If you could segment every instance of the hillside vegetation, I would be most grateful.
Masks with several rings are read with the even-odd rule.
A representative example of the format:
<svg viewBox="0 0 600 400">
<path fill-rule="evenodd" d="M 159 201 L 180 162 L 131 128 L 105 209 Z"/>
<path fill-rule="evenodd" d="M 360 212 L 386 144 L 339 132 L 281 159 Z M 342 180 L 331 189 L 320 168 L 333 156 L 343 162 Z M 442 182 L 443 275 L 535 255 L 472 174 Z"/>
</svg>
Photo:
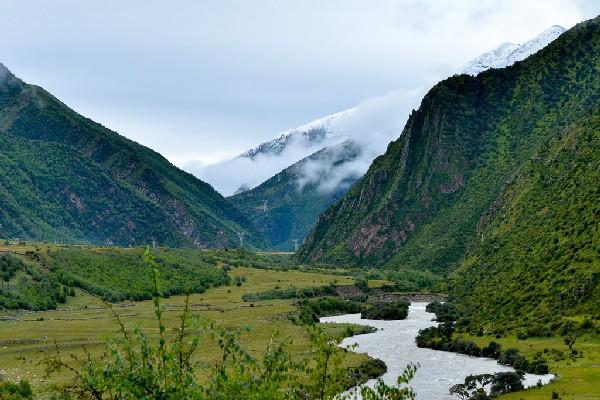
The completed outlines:
<svg viewBox="0 0 600 400">
<path fill-rule="evenodd" d="M 93 248 L 71 247 L 56 247 L 43 250 L 39 248 L 20 253 L 5 253 L 0 256 L 0 270 L 3 280 L 0 289 L 0 309 L 21 309 L 38 311 L 53 309 L 75 294 L 74 289 L 82 289 L 109 302 L 146 300 L 152 297 L 154 286 L 151 270 L 144 264 L 143 249 Z M 230 280 L 226 270 L 217 266 L 223 263 L 211 253 L 204 254 L 196 250 L 186 249 L 156 249 L 156 265 L 161 281 L 161 295 L 166 296 L 188 293 L 201 293 L 211 287 L 229 284 Z"/>
<path fill-rule="evenodd" d="M 576 25 L 545 48 L 529 58 L 508 68 L 486 71 L 475 77 L 463 75 L 452 77 L 438 84 L 425 96 L 419 109 L 412 113 L 399 139 L 391 144 L 384 155 L 376 159 L 365 176 L 346 196 L 323 213 L 298 256 L 304 262 L 348 263 L 362 265 L 385 265 L 400 268 L 423 269 L 445 273 L 458 264 L 465 254 L 466 245 L 473 236 L 479 219 L 499 195 L 505 183 L 540 148 L 570 125 L 590 114 L 600 103 L 600 18 Z"/>
<path fill-rule="evenodd" d="M 326 148 L 317 152 L 280 172 L 257 187 L 228 198 L 254 225 L 272 247 L 279 250 L 294 250 L 295 239 L 300 245 L 316 222 L 320 213 L 345 194 L 359 177 L 348 177 L 332 187 L 325 186 L 331 180 L 336 182 L 335 177 L 337 170 L 360 155 L 359 147 L 349 141 L 331 148 Z M 318 167 L 321 163 L 334 166 L 331 170 L 323 170 Z"/>
<path fill-rule="evenodd" d="M 73 111 L 42 88 L 24 83 L 0 64 L 0 223 L 0 237 L 17 237 L 33 240 L 80 242 L 99 244 L 137 245 L 150 243 L 154 239 L 162 244 L 171 246 L 230 247 L 239 245 L 236 232 L 246 231 L 246 242 L 255 245 L 263 244 L 251 223 L 209 185 L 178 169 L 157 153 L 123 137 Z"/>
<path fill-rule="evenodd" d="M 596 110 L 592 115 L 567 129 L 529 161 L 510 182 L 503 193 L 481 220 L 477 237 L 472 243 L 466 259 L 453 274 L 450 288 L 454 301 L 462 306 L 471 327 L 493 333 L 504 333 L 518 329 L 521 336 L 542 336 L 556 331 L 561 326 L 563 317 L 589 318 L 588 325 L 593 326 L 592 320 L 600 320 L 600 110 Z"/>
</svg>

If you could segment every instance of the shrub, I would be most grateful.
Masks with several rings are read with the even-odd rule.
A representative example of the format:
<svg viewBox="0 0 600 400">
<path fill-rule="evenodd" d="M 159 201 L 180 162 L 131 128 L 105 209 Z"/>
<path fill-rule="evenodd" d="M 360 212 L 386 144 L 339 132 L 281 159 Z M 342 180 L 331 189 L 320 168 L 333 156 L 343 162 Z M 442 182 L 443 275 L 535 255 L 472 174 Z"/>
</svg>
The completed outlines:
<svg viewBox="0 0 600 400">
<path fill-rule="evenodd" d="M 482 356 L 490 358 L 497 359 L 500 357 L 502 346 L 496 342 L 492 341 L 487 346 L 482 349 Z"/>
<path fill-rule="evenodd" d="M 353 301 L 327 297 L 311 300 L 301 300 L 298 304 L 298 312 L 294 319 L 298 322 L 312 324 L 319 321 L 319 318 L 325 316 L 335 315 L 351 313 L 357 313 L 361 311 L 361 304 Z"/>
<path fill-rule="evenodd" d="M 398 302 L 364 304 L 361 309 L 361 319 L 387 320 L 401 320 L 407 317 L 409 310 L 410 303 L 405 301 L 396 301 Z"/>
<path fill-rule="evenodd" d="M 455 306 L 449 303 L 443 303 L 436 301 L 429 303 L 426 307 L 426 311 L 434 313 L 436 316 L 436 321 L 441 322 L 453 322 L 458 320 L 461 316 L 460 312 L 456 308 Z"/>
<path fill-rule="evenodd" d="M 33 399 L 33 392 L 29 383 L 27 380 L 20 380 L 17 384 L 9 382 L 0 381 L 0 399 L 13 400 L 26 400 Z"/>
<path fill-rule="evenodd" d="M 368 285 L 368 280 L 364 278 L 356 278 L 355 282 L 355 286 L 362 291 L 366 293 L 368 293 L 370 289 Z"/>
</svg>

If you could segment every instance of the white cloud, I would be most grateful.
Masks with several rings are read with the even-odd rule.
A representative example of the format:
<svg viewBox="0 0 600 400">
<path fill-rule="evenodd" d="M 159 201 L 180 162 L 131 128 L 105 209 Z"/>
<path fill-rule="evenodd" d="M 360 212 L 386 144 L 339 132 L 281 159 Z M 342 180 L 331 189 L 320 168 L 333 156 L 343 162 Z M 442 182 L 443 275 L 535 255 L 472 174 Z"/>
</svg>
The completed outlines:
<svg viewBox="0 0 600 400">
<path fill-rule="evenodd" d="M 366 100 L 359 105 L 354 113 L 340 121 L 335 128 L 335 132 L 340 132 L 343 136 L 348 138 L 360 150 L 357 156 L 348 161 L 340 162 L 344 157 L 344 146 L 334 146 L 330 147 L 326 157 L 321 157 L 309 160 L 304 164 L 298 183 L 300 188 L 309 183 L 318 183 L 318 189 L 324 192 L 330 192 L 337 189 L 349 178 L 358 178 L 365 173 L 374 159 L 384 153 L 388 144 L 399 137 L 411 110 L 416 109 L 425 91 L 421 88 L 411 90 L 399 90 L 390 92 L 383 96 Z"/>
<path fill-rule="evenodd" d="M 207 165 L 200 162 L 189 162 L 184 164 L 183 167 L 201 179 L 210 183 L 221 193 L 227 196 L 233 194 L 242 186 L 254 187 L 287 167 L 291 164 L 304 158 L 320 149 L 319 146 L 307 146 L 303 143 L 299 143 L 291 142 L 282 153 L 276 156 L 271 156 L 263 154 L 259 154 L 252 159 L 247 157 L 239 157 Z M 329 142 L 331 144 L 339 143 L 340 139 Z"/>
</svg>

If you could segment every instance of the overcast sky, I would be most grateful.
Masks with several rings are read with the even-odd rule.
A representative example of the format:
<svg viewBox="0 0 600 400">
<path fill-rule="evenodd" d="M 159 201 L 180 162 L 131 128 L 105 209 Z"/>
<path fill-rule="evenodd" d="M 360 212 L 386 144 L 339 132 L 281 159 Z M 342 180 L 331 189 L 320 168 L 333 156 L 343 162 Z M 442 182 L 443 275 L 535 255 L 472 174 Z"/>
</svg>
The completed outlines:
<svg viewBox="0 0 600 400">
<path fill-rule="evenodd" d="M 44 87 L 77 111 L 128 137 L 159 151 L 178 166 L 195 159 L 209 163 L 233 156 L 281 132 L 325 115 L 352 107 L 366 99 L 392 91 L 416 87 L 425 82 L 446 76 L 469 60 L 505 41 L 522 43 L 554 24 L 568 28 L 580 21 L 600 14 L 600 1 L 548 0 L 373 1 L 337 0 L 212 1 L 0 0 L 0 62 L 25 81 Z"/>
</svg>

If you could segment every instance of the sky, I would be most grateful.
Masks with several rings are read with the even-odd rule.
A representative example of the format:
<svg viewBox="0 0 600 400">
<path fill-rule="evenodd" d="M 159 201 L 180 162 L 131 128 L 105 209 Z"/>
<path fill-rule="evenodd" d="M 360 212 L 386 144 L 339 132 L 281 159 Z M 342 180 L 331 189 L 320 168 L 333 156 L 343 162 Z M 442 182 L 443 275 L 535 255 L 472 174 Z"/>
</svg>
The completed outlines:
<svg viewBox="0 0 600 400">
<path fill-rule="evenodd" d="M 105 0 L 0 0 L 0 62 L 25 81 L 42 86 L 78 112 L 124 135 L 160 152 L 176 165 L 209 164 L 228 159 L 288 129 L 394 91 L 408 90 L 446 76 L 474 57 L 506 41 L 522 43 L 555 23 L 568 28 L 578 22 L 600 14 L 600 0 L 464 0 L 448 1 L 384 0 L 374 1 L 342 0 L 164 1 L 142 0 L 121 1 Z"/>
</svg>

